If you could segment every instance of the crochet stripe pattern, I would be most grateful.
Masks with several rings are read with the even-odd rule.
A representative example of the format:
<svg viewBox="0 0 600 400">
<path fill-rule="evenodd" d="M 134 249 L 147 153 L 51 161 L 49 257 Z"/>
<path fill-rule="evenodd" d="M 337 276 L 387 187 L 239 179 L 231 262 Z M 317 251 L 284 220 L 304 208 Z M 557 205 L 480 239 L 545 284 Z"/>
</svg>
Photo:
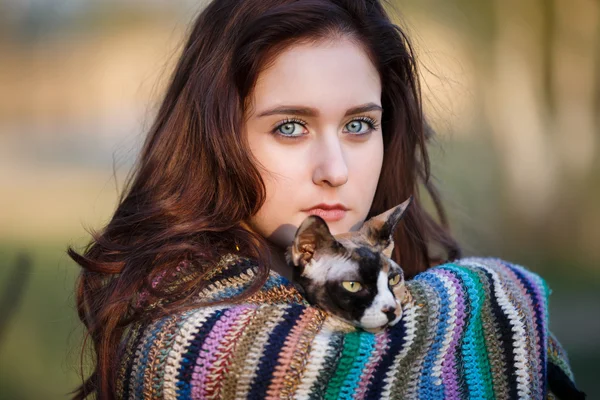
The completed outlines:
<svg viewBox="0 0 600 400">
<path fill-rule="evenodd" d="M 251 259 L 228 254 L 218 263 L 207 288 L 201 292 L 197 309 L 163 317 L 150 323 L 133 325 L 122 342 L 121 360 L 117 385 L 117 397 L 125 399 L 275 399 L 288 398 L 317 399 L 505 399 L 517 398 L 538 399 L 554 398 L 547 385 L 547 361 L 551 361 L 573 379 L 566 353 L 548 329 L 548 298 L 550 291 L 543 279 L 521 266 L 495 258 L 465 258 L 427 270 L 406 283 L 413 299 L 396 325 L 378 333 L 370 333 L 349 325 L 308 304 L 288 280 L 272 271 L 262 289 L 242 304 L 200 305 L 201 301 L 227 299 L 247 289 L 255 275 L 256 266 Z"/>
</svg>

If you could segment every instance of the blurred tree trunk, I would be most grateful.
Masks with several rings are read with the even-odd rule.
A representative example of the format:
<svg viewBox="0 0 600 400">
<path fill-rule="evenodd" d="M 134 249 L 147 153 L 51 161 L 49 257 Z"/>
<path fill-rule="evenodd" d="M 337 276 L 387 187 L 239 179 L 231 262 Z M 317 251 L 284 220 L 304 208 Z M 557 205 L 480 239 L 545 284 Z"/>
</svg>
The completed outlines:
<svg viewBox="0 0 600 400">
<path fill-rule="evenodd" d="M 552 208 L 557 186 L 557 166 L 549 138 L 547 121 L 549 117 L 545 103 L 545 77 L 543 37 L 544 33 L 543 4 L 539 2 L 524 2 L 517 0 L 493 0 L 496 20 L 496 36 L 490 45 L 492 49 L 493 66 L 486 86 L 485 97 L 486 113 L 491 125 L 492 136 L 506 171 L 507 199 L 514 209 L 520 210 L 520 214 L 532 222 L 543 221 Z"/>
<path fill-rule="evenodd" d="M 596 114 L 598 110 L 594 105 L 597 95 L 597 74 L 598 12 L 598 2 L 594 0 L 554 0 L 554 16 L 556 20 L 556 31 L 553 46 L 553 90 L 555 94 L 556 111 L 554 115 L 554 143 L 569 179 L 582 180 L 590 172 L 597 145 L 596 135 L 598 130 Z"/>
</svg>

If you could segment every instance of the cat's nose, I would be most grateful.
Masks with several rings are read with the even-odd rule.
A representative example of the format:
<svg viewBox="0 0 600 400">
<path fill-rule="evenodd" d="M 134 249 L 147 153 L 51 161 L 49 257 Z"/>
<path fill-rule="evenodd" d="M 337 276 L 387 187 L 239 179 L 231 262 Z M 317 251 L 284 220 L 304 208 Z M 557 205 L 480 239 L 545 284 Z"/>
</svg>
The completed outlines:
<svg viewBox="0 0 600 400">
<path fill-rule="evenodd" d="M 392 307 L 386 306 L 387 307 L 383 307 L 381 311 L 384 313 L 390 322 L 394 320 L 396 318 L 395 309 L 396 308 Z"/>
</svg>

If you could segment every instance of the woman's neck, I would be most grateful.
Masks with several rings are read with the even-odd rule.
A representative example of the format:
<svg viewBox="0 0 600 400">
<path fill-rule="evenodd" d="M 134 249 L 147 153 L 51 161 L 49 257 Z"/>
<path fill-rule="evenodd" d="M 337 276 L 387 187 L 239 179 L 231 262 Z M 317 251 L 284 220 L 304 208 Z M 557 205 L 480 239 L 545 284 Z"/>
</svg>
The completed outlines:
<svg viewBox="0 0 600 400">
<path fill-rule="evenodd" d="M 271 269 L 289 280 L 292 280 L 292 269 L 287 263 L 285 257 L 285 251 L 279 247 L 269 242 L 269 249 L 271 254 L 272 262 L 270 267 Z"/>
<path fill-rule="evenodd" d="M 270 269 L 276 272 L 280 275 L 286 278 L 291 281 L 293 276 L 293 271 L 291 267 L 287 264 L 285 257 L 285 248 L 280 248 L 282 247 L 276 245 L 267 238 L 266 239 L 271 257 L 271 262 Z M 241 225 L 243 228 L 257 235 L 259 234 L 253 229 L 251 225 L 246 222 L 242 222 Z"/>
</svg>

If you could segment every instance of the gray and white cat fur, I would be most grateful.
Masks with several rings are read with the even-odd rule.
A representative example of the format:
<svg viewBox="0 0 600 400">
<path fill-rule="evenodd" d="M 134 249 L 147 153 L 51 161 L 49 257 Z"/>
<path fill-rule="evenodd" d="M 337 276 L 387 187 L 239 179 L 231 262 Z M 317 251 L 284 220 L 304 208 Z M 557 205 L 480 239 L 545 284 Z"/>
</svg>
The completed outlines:
<svg viewBox="0 0 600 400">
<path fill-rule="evenodd" d="M 293 282 L 310 303 L 355 326 L 371 331 L 377 331 L 396 323 L 402 318 L 403 306 L 413 300 L 405 285 L 403 269 L 390 258 L 394 247 L 393 236 L 394 230 L 412 201 L 412 195 L 404 202 L 366 221 L 358 231 L 332 235 L 326 223 L 322 218 L 313 215 L 306 218 L 299 227 L 291 246 L 286 250 L 286 260 L 293 269 Z"/>
</svg>

